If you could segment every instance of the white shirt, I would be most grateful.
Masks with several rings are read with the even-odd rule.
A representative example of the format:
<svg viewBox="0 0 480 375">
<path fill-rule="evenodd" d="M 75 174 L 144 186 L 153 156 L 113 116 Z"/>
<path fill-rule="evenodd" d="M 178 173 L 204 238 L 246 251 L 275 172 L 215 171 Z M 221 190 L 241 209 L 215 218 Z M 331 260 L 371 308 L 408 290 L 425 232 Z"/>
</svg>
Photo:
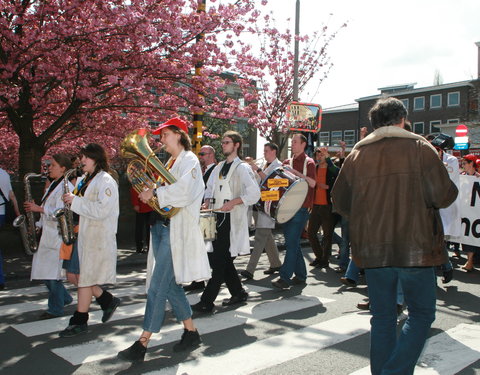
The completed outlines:
<svg viewBox="0 0 480 375">
<path fill-rule="evenodd" d="M 5 196 L 5 197 L 8 201 L 9 197 L 10 191 L 12 191 L 12 188 L 9 174 L 4 170 L 0 168 L 0 188 Z M 5 215 L 5 207 L 6 205 L 1 203 L 7 203 L 3 201 L 3 197 L 0 195 L 0 215 Z"/>
</svg>

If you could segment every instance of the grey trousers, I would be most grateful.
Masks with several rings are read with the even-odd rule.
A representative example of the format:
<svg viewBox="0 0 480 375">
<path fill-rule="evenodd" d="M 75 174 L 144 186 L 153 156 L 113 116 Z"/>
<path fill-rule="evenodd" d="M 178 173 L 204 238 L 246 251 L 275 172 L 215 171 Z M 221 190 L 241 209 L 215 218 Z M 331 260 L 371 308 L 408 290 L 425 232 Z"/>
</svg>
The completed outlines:
<svg viewBox="0 0 480 375">
<path fill-rule="evenodd" d="M 255 232 L 254 245 L 253 249 L 251 253 L 249 262 L 246 268 L 247 271 L 253 274 L 256 268 L 260 257 L 265 248 L 267 255 L 271 268 L 279 268 L 282 264 L 280 260 L 278 251 L 277 246 L 273 238 L 272 229 L 268 228 L 257 228 Z"/>
</svg>

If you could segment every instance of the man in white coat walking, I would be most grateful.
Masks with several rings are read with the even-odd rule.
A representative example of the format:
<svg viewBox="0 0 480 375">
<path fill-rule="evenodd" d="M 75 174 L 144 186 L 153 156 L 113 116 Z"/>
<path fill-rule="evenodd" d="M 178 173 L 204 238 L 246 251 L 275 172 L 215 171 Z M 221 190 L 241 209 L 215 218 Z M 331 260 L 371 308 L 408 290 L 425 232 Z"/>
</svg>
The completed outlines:
<svg viewBox="0 0 480 375">
<path fill-rule="evenodd" d="M 249 164 L 241 162 L 242 138 L 238 132 L 228 131 L 222 136 L 222 149 L 226 159 L 215 167 L 208 181 L 205 197 L 205 204 L 207 208 L 213 201 L 213 208 L 216 213 L 217 225 L 216 223 L 217 237 L 213 244 L 213 252 L 210 258 L 212 270 L 212 277 L 209 281 L 201 297 L 200 302 L 192 306 L 193 310 L 199 312 L 211 312 L 214 307 L 214 302 L 224 281 L 233 297 L 224 301 L 222 305 L 227 306 L 244 302 L 249 296 L 243 288 L 233 262 L 236 256 L 250 253 L 247 214 L 248 206 L 257 202 L 260 197 L 260 190 Z"/>
</svg>

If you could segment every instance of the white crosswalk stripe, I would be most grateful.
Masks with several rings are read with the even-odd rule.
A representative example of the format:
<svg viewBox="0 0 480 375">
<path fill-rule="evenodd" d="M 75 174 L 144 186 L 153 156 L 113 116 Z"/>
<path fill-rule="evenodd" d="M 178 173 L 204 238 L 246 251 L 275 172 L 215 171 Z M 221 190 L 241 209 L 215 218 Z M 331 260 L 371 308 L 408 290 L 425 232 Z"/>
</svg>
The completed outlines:
<svg viewBox="0 0 480 375">
<path fill-rule="evenodd" d="M 170 362 L 168 367 L 159 368 L 151 367 L 136 373 L 154 375 L 173 374 L 206 375 L 225 374 L 225 368 L 232 369 L 229 374 L 250 374 L 293 361 L 301 357 L 326 350 L 336 345 L 342 345 L 369 332 L 370 326 L 370 315 L 366 312 L 353 313 L 349 312 L 341 316 L 313 319 L 311 324 L 299 325 L 282 325 L 278 331 L 269 328 L 283 321 L 282 317 L 304 311 L 317 311 L 318 307 L 335 305 L 336 299 L 319 297 L 315 295 L 316 287 L 312 282 L 301 294 L 273 292 L 273 287 L 266 287 L 255 284 L 247 284 L 249 295 L 248 302 L 235 308 L 218 309 L 217 314 L 196 316 L 195 324 L 203 338 L 225 331 L 264 325 L 264 334 L 258 339 L 215 351 L 190 357 L 182 358 L 179 363 Z M 123 329 L 122 334 L 99 335 L 93 339 L 84 335 L 74 340 L 50 340 L 68 325 L 69 316 L 49 320 L 3 325 L 3 334 L 6 326 L 13 328 L 18 336 L 31 341 L 33 347 L 45 342 L 49 343 L 50 360 L 57 360 L 72 367 L 71 373 L 89 373 L 89 366 L 100 369 L 104 360 L 121 366 L 115 355 L 136 341 L 141 330 L 136 322 L 134 328 Z M 414 374 L 455 374 L 480 360 L 480 325 L 461 323 L 432 337 L 428 341 Z M 143 317 L 145 305 L 144 273 L 133 273 L 119 278 L 118 286 L 111 291 L 114 295 L 125 299 L 111 319 L 115 328 L 130 324 L 129 320 Z M 1 294 L 0 298 L 12 298 L 16 296 L 31 298 L 34 302 L 4 303 L 0 306 L 0 316 L 33 312 L 46 309 L 46 289 L 42 286 L 12 290 Z M 183 329 L 181 324 L 168 320 L 160 333 L 153 336 L 145 359 L 147 363 L 162 356 L 157 347 L 178 341 Z M 93 303 L 89 321 L 90 328 L 101 324 L 102 311 Z M 369 367 L 360 368 L 352 372 L 354 367 L 349 371 L 353 375 L 370 374 Z M 217 300 L 217 305 L 230 294 L 223 288 Z M 199 293 L 188 295 L 189 302 L 193 304 L 199 301 Z M 14 360 L 8 364 L 14 366 Z"/>
<path fill-rule="evenodd" d="M 480 326 L 472 324 L 460 324 L 455 327 L 432 337 L 427 340 L 425 347 L 414 371 L 415 375 L 455 375 L 461 370 L 480 359 Z M 370 374 L 370 367 L 365 367 L 351 374 L 352 375 L 366 375 Z"/>
</svg>

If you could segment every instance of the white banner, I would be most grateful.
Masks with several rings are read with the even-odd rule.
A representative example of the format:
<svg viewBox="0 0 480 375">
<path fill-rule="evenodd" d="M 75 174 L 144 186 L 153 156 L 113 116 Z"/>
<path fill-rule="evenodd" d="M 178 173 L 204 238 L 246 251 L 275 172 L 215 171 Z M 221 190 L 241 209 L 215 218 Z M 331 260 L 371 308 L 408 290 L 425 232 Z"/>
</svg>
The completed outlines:
<svg viewBox="0 0 480 375">
<path fill-rule="evenodd" d="M 469 245 L 480 246 L 480 178 L 474 176 L 460 175 L 459 200 L 459 206 L 462 225 L 462 234 L 458 242 Z"/>
</svg>

